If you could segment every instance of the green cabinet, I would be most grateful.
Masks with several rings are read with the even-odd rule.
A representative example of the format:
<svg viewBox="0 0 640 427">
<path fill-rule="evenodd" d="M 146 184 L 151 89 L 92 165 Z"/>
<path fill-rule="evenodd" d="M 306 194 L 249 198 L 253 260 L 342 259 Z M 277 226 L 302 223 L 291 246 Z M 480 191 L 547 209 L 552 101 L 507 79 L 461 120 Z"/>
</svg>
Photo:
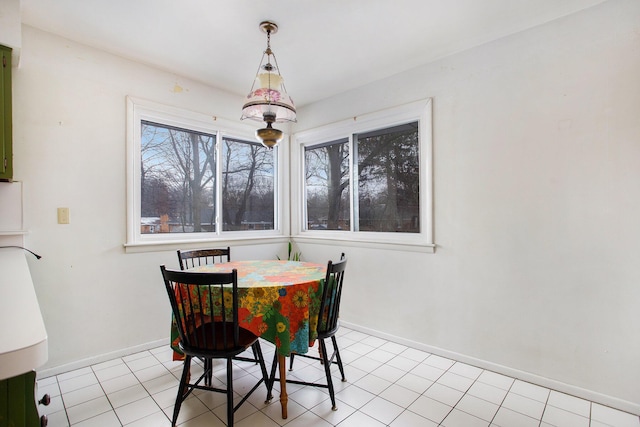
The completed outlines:
<svg viewBox="0 0 640 427">
<path fill-rule="evenodd" d="M 35 394 L 36 374 L 34 370 L 8 379 L 0 380 L 0 427 L 35 427 L 46 426 L 47 422 L 46 416 L 40 418 L 36 407 Z"/>
<path fill-rule="evenodd" d="M 0 181 L 11 181 L 13 177 L 13 161 L 12 138 L 12 103 L 11 80 L 11 57 L 12 49 L 4 46 L 0 45 L 0 53 L 2 56 L 0 67 Z"/>
</svg>

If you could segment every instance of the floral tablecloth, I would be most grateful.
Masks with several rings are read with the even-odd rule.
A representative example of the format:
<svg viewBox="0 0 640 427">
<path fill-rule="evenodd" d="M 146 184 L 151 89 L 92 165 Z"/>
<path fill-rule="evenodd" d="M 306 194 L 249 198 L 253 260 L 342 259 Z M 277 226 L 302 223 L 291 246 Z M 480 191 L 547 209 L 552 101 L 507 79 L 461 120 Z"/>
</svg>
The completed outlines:
<svg viewBox="0 0 640 427">
<path fill-rule="evenodd" d="M 317 324 L 322 288 L 321 284 L 324 280 L 326 269 L 325 265 L 304 262 L 272 260 L 236 261 L 198 267 L 190 270 L 196 272 L 230 272 L 235 268 L 238 273 L 239 317 L 240 325 L 276 345 L 279 355 L 289 356 L 291 352 L 302 354 L 306 353 L 317 337 Z M 178 346 L 179 338 L 176 325 L 172 322 L 171 333 L 171 345 L 176 353 L 175 360 L 181 357 Z"/>
</svg>

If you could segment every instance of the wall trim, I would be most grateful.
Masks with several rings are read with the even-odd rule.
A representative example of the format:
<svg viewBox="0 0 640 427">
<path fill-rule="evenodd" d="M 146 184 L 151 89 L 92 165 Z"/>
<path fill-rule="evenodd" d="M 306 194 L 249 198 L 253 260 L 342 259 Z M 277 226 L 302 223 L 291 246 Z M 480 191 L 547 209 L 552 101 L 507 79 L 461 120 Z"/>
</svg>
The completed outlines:
<svg viewBox="0 0 640 427">
<path fill-rule="evenodd" d="M 82 359 L 69 363 L 44 369 L 37 369 L 37 375 L 38 379 L 41 379 L 56 375 L 91 366 L 93 365 L 140 352 L 160 347 L 164 345 L 169 346 L 170 341 L 170 337 L 168 337 L 134 346 L 121 349 L 107 353 Z"/>
<path fill-rule="evenodd" d="M 341 325 L 345 327 L 403 345 L 474 366 L 555 390 L 564 393 L 636 415 L 640 415 L 640 403 L 635 403 L 569 384 L 534 374 L 473 357 L 390 334 L 341 320 Z"/>
</svg>

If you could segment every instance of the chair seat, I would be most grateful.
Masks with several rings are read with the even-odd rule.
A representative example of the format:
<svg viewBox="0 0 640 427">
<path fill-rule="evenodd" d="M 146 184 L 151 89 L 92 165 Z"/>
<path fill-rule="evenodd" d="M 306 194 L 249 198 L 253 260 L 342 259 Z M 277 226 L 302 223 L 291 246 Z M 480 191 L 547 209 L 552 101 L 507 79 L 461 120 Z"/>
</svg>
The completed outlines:
<svg viewBox="0 0 640 427">
<path fill-rule="evenodd" d="M 239 327 L 239 337 L 237 343 L 233 343 L 233 324 L 217 322 L 209 322 L 197 327 L 190 335 L 190 342 L 199 342 L 199 346 L 196 350 L 180 342 L 179 346 L 181 350 L 187 354 L 207 357 L 218 358 L 232 357 L 248 349 L 252 344 L 258 340 L 258 336 L 246 329 Z M 202 337 L 206 337 L 208 339 L 204 341 Z M 215 336 L 215 341 L 210 338 Z"/>
<path fill-rule="evenodd" d="M 317 330 L 317 338 L 320 339 L 330 338 L 336 334 L 340 326 L 339 321 L 337 321 L 333 324 L 331 328 L 327 328 L 327 322 L 325 318 L 320 325 Z"/>
</svg>

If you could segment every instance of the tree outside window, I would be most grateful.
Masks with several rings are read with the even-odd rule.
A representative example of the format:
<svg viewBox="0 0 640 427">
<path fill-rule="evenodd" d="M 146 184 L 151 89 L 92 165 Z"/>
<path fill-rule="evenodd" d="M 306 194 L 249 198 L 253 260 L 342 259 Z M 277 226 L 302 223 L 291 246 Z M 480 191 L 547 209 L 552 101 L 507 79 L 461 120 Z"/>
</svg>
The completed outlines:
<svg viewBox="0 0 640 427">
<path fill-rule="evenodd" d="M 350 230 L 349 195 L 349 161 L 348 138 L 323 144 L 305 147 L 305 159 L 306 171 L 305 175 L 307 224 L 308 229 Z"/>
<path fill-rule="evenodd" d="M 351 135 L 353 159 L 349 159 L 349 138 L 344 138 L 325 143 L 306 146 L 304 150 L 305 172 L 306 218 L 307 230 L 348 230 L 370 232 L 420 233 L 420 170 L 418 121 L 405 124 Z M 351 166 L 354 170 L 352 183 L 349 179 Z M 352 205 L 355 212 L 349 211 Z"/>
<path fill-rule="evenodd" d="M 200 133 L 150 122 L 144 120 L 141 124 L 141 234 L 162 233 L 195 233 L 216 231 L 215 212 L 215 145 L 216 135 Z"/>
<path fill-rule="evenodd" d="M 420 195 L 419 180 L 419 154 L 418 121 L 408 124 L 354 135 L 354 144 L 357 157 L 354 165 L 357 169 L 357 205 L 358 231 L 419 233 L 420 229 L 419 199 Z"/>
<path fill-rule="evenodd" d="M 217 134 L 205 133 L 142 120 L 141 125 L 141 169 L 140 174 L 141 192 L 140 234 L 175 233 L 204 233 L 217 231 L 274 230 L 274 155 L 272 151 L 256 143 L 226 137 L 222 138 L 223 147 L 221 157 L 217 158 L 216 144 Z M 217 194 L 220 190 L 222 205 L 217 207 Z M 221 169 L 221 182 L 217 182 L 217 168 Z M 218 211 L 222 213 L 223 222 L 220 227 Z"/>
<path fill-rule="evenodd" d="M 275 173 L 273 151 L 258 143 L 250 142 L 224 137 L 223 142 L 222 163 L 223 231 L 246 230 L 274 230 L 274 179 Z"/>
</svg>

